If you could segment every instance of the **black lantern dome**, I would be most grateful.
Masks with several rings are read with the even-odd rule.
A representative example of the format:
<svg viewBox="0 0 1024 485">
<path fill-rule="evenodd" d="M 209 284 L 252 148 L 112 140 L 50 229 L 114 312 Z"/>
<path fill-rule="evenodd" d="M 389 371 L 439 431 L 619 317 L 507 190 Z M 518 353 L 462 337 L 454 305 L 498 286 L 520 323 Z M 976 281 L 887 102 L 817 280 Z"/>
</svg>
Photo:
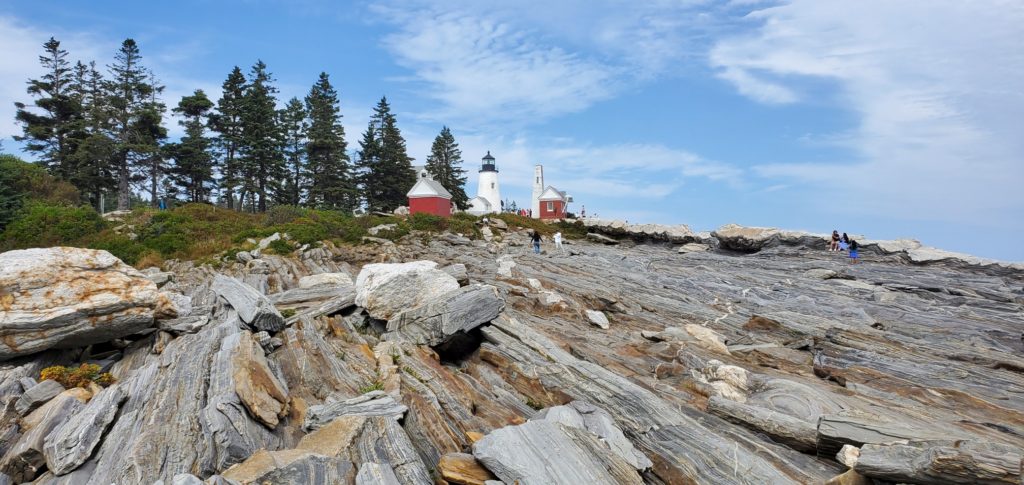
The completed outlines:
<svg viewBox="0 0 1024 485">
<path fill-rule="evenodd" d="M 488 150 L 487 154 L 482 158 L 482 167 L 480 172 L 490 171 L 488 172 L 497 172 L 495 164 L 495 159 Z"/>
</svg>

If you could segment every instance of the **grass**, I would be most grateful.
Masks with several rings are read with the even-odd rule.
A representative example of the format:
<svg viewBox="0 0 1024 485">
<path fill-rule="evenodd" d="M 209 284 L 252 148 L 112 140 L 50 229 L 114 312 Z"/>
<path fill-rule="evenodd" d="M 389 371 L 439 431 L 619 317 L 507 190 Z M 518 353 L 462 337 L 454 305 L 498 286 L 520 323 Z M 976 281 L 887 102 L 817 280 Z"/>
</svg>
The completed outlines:
<svg viewBox="0 0 1024 485">
<path fill-rule="evenodd" d="M 359 391 L 360 394 L 365 394 L 374 391 L 378 391 L 378 390 L 382 391 L 384 388 L 383 384 L 380 380 L 376 380 L 371 383 L 367 385 L 360 388 Z"/>
</svg>

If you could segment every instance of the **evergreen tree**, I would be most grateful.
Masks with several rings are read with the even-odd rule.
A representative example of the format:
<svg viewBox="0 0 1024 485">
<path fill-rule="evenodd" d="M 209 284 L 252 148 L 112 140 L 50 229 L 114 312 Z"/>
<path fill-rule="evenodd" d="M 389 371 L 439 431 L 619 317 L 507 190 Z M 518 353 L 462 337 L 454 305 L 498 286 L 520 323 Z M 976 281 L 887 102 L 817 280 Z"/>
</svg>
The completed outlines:
<svg viewBox="0 0 1024 485">
<path fill-rule="evenodd" d="M 224 198 L 228 208 L 236 208 L 241 211 L 241 197 L 236 205 L 235 192 L 240 183 L 239 149 L 242 142 L 242 116 L 246 79 L 239 67 L 235 66 L 222 85 L 222 95 L 218 103 L 217 112 L 211 116 L 210 123 L 211 129 L 219 134 L 214 141 L 221 155 L 221 178 L 220 183 Z"/>
<path fill-rule="evenodd" d="M 41 164 L 45 166 L 49 172 L 63 178 L 70 178 L 73 171 L 72 158 L 76 145 L 73 134 L 81 119 L 81 108 L 72 96 L 71 87 L 73 80 L 73 73 L 67 57 L 67 51 L 60 48 L 60 42 L 52 37 L 43 45 L 46 53 L 38 58 L 45 72 L 41 79 L 33 79 L 28 82 L 27 93 L 36 98 L 31 109 L 24 103 L 16 102 L 16 120 L 22 124 L 23 134 L 14 138 L 25 143 L 25 151 L 36 153 Z"/>
<path fill-rule="evenodd" d="M 208 116 L 214 105 L 202 90 L 196 90 L 192 95 L 183 97 L 176 107 L 172 111 L 183 118 L 179 123 L 185 130 L 185 134 L 178 143 L 171 144 L 166 147 L 167 154 L 175 160 L 170 170 L 169 181 L 172 187 L 182 189 L 188 202 L 208 202 L 213 185 L 214 161 L 209 149 L 211 142 L 205 133 Z M 177 191 L 169 190 L 167 192 L 172 193 Z"/>
<path fill-rule="evenodd" d="M 154 104 L 155 88 L 150 84 L 146 70 L 141 65 L 141 56 L 137 45 L 133 39 L 126 39 L 119 50 L 115 55 L 113 64 L 108 66 L 110 77 L 106 84 L 111 112 L 114 152 L 112 158 L 112 168 L 116 174 L 118 198 L 117 206 L 118 210 L 128 210 L 131 198 L 131 187 L 134 166 L 147 162 L 155 151 L 155 142 L 159 137 L 159 118 Z"/>
<path fill-rule="evenodd" d="M 150 202 L 152 207 L 158 207 L 159 189 L 161 180 L 166 171 L 164 164 L 164 154 L 161 148 L 161 144 L 167 137 L 167 131 L 162 125 L 162 119 L 167 107 L 157 98 L 165 87 L 158 84 L 153 73 L 149 70 L 149 98 L 143 105 L 136 123 L 135 131 L 138 137 L 138 148 L 140 156 L 139 169 L 149 180 L 150 188 Z"/>
<path fill-rule="evenodd" d="M 80 129 L 81 139 L 73 156 L 74 174 L 70 180 L 89 200 L 92 205 L 98 209 L 102 193 L 112 190 L 116 185 L 114 175 L 111 171 L 111 162 L 115 149 L 114 142 L 110 135 L 111 124 L 110 109 L 105 89 L 104 80 L 94 61 L 86 65 L 80 62 L 75 66 L 74 95 L 82 110 L 82 117 Z"/>
<path fill-rule="evenodd" d="M 411 165 L 413 159 L 407 155 L 406 145 L 385 97 L 383 97 L 376 107 L 362 142 L 358 166 L 361 170 L 360 178 L 369 210 L 390 211 L 407 204 L 407 191 L 416 183 L 416 175 Z"/>
<path fill-rule="evenodd" d="M 467 179 L 465 170 L 461 168 L 461 151 L 449 128 L 445 126 L 433 142 L 430 154 L 427 158 L 426 168 L 432 177 L 448 190 L 452 197 L 452 203 L 462 211 L 468 208 L 468 198 L 464 188 Z"/>
<path fill-rule="evenodd" d="M 277 202 L 282 204 L 297 205 L 301 204 L 303 191 L 307 189 L 306 176 L 306 140 L 308 125 L 306 119 L 306 106 L 297 98 L 291 98 L 280 114 L 281 127 L 284 141 L 284 155 L 287 171 L 281 190 L 276 198 Z"/>
<path fill-rule="evenodd" d="M 257 61 L 250 72 L 250 83 L 246 88 L 243 100 L 241 121 L 242 125 L 241 165 L 244 181 L 242 185 L 243 195 L 249 195 L 251 204 L 255 204 L 254 210 L 265 212 L 268 206 L 268 197 L 272 195 L 278 186 L 285 170 L 282 152 L 282 138 L 275 105 L 276 101 L 273 95 L 277 90 L 270 84 L 273 80 L 263 61 Z"/>
<path fill-rule="evenodd" d="M 344 129 L 340 121 L 341 117 L 337 93 L 330 83 L 328 75 L 322 71 L 317 82 L 312 88 L 305 100 L 310 119 L 307 147 L 309 180 L 309 205 L 317 207 L 350 211 L 356 207 L 357 201 L 356 189 L 351 172 Z"/>
</svg>

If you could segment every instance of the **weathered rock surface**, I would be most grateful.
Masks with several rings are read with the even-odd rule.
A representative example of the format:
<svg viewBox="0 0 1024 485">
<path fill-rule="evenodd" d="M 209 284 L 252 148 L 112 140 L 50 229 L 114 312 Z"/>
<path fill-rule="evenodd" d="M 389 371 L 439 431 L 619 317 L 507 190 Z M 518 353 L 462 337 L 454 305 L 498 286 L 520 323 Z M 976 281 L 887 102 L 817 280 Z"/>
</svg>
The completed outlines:
<svg viewBox="0 0 1024 485">
<path fill-rule="evenodd" d="M 271 332 L 276 332 L 284 328 L 285 322 L 283 317 L 268 299 L 253 288 L 231 277 L 221 275 L 217 275 L 213 281 L 211 289 L 235 309 L 242 321 L 257 330 L 263 330 Z"/>
<path fill-rule="evenodd" d="M 499 296 L 496 288 L 489 285 L 470 285 L 438 297 L 437 301 L 397 313 L 388 321 L 386 338 L 397 338 L 417 344 L 435 346 L 448 341 L 456 334 L 467 332 L 497 317 L 504 308 L 504 302 Z"/>
<path fill-rule="evenodd" d="M 496 477 L 480 464 L 471 454 L 461 453 L 450 453 L 441 457 L 438 467 L 442 478 L 448 482 L 453 484 L 466 485 L 482 485 L 490 480 L 494 480 Z"/>
<path fill-rule="evenodd" d="M 356 292 L 355 303 L 366 310 L 373 318 L 388 320 L 397 313 L 429 303 L 449 292 L 459 289 L 459 282 L 450 275 L 438 269 L 435 261 L 416 261 L 411 263 L 393 264 L 370 264 L 363 267 L 356 279 Z"/>
<path fill-rule="evenodd" d="M 94 395 L 81 411 L 75 414 L 51 432 L 45 439 L 43 450 L 48 469 L 56 475 L 63 475 L 81 466 L 90 456 L 113 420 L 121 405 L 129 397 L 123 386 L 116 385 Z"/>
<path fill-rule="evenodd" d="M 607 245 L 618 245 L 619 241 L 610 237 L 597 233 L 587 233 L 587 239 L 591 241 Z"/>
<path fill-rule="evenodd" d="M 504 482 L 531 485 L 562 483 L 593 483 L 642 484 L 642 480 L 633 467 L 619 456 L 613 453 L 595 437 L 583 430 L 545 420 L 539 420 L 495 430 L 473 445 L 473 456 Z"/>
<path fill-rule="evenodd" d="M 71 391 L 65 391 L 37 411 L 41 415 L 36 423 L 8 450 L 0 461 L 0 471 L 16 482 L 25 482 L 32 481 L 46 464 L 44 453 L 44 446 L 45 440 L 50 433 L 70 419 L 84 406 L 81 398 Z"/>
<path fill-rule="evenodd" d="M 65 390 L 61 384 L 52 380 L 45 380 L 27 389 L 15 403 L 15 410 L 21 415 L 26 415 L 56 396 Z"/>
<path fill-rule="evenodd" d="M 323 273 L 307 276 L 300 278 L 298 284 L 300 288 L 310 288 L 323 285 L 353 287 L 354 285 L 351 276 L 346 273 L 335 272 L 337 273 Z"/>
<path fill-rule="evenodd" d="M 588 319 L 592 324 L 597 326 L 603 329 L 608 329 L 610 326 L 607 316 L 602 312 L 594 310 L 586 310 L 586 314 Z"/>
<path fill-rule="evenodd" d="M 192 315 L 89 346 L 18 357 L 0 363 L 0 456 L 17 449 L 25 464 L 52 458 L 53 430 L 34 445 L 60 395 L 20 418 L 15 406 L 46 366 L 95 361 L 119 378 L 114 388 L 64 391 L 86 402 L 73 416 L 96 416 L 59 425 L 68 463 L 62 476 L 36 465 L 37 484 L 99 485 L 203 480 L 224 485 L 232 465 L 274 458 L 251 477 L 277 482 L 427 483 L 443 475 L 442 461 L 519 427 L 556 426 L 555 439 L 573 449 L 567 462 L 549 448 L 491 447 L 492 462 L 476 461 L 497 477 L 523 462 L 554 462 L 546 473 L 582 473 L 570 463 L 583 463 L 592 483 L 867 483 L 871 480 L 908 483 L 1018 483 L 1024 432 L 1022 310 L 1024 306 L 1024 272 L 1007 265 L 969 264 L 966 258 L 911 260 L 919 244 L 864 243 L 864 260 L 856 265 L 802 237 L 771 236 L 760 250 L 708 250 L 680 255 L 668 244 L 630 244 L 651 237 L 623 232 L 614 236 L 630 243 L 610 246 L 575 240 L 572 254 L 529 255 L 524 232 L 513 228 L 487 244 L 462 238 L 409 236 L 395 243 L 341 247 L 329 243 L 283 255 L 262 254 L 259 266 L 228 262 L 218 269 L 169 260 L 163 267 L 175 276 L 165 287 L 192 299 Z M 420 261 L 426 258 L 444 267 L 464 264 L 467 280 L 490 286 L 505 306 L 495 318 L 471 331 L 457 350 L 387 339 L 385 323 L 355 305 L 355 289 L 328 285 L 300 288 L 302 276 L 353 271 L 378 261 Z M 211 288 L 218 274 L 242 281 L 275 304 L 295 312 L 278 332 L 250 328 Z M 441 303 L 456 287 L 422 300 L 419 290 L 394 313 Z M 595 329 L 585 310 L 600 311 L 616 323 L 607 332 Z M 117 406 L 101 401 L 115 388 L 128 396 Z M 836 454 L 843 447 L 862 446 L 862 457 Z M 539 440 L 539 434 L 514 431 L 515 439 Z M 694 239 L 716 246 L 711 234 L 696 234 Z M 593 474 L 625 476 L 600 482 Z"/>
<path fill-rule="evenodd" d="M 695 234 L 685 225 L 637 224 L 630 224 L 626 222 L 617 220 L 607 220 L 592 218 L 583 218 L 582 222 L 589 230 L 613 236 L 626 236 L 636 239 L 641 242 L 648 241 L 656 241 L 676 243 L 689 243 L 695 240 Z"/>
<path fill-rule="evenodd" d="M 62 247 L 10 251 L 0 254 L 0 361 L 53 348 L 77 347 L 107 341 L 137 332 L 152 325 L 155 316 L 169 316 L 168 299 L 158 291 L 156 285 L 141 273 L 105 251 Z"/>
</svg>

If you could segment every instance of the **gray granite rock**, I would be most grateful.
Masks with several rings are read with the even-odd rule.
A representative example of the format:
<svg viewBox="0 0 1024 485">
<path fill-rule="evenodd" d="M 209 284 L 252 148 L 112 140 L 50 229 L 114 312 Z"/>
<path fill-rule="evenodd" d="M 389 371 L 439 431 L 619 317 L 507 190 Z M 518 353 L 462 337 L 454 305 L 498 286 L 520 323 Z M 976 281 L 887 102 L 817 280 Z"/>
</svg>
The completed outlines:
<svg viewBox="0 0 1024 485">
<path fill-rule="evenodd" d="M 43 449 L 48 469 L 57 475 L 63 475 L 79 467 L 89 458 L 114 419 L 121 405 L 129 396 L 122 385 L 115 385 L 94 395 L 82 409 L 61 425 L 57 427 L 46 437 Z"/>
<path fill-rule="evenodd" d="M 396 401 L 393 397 L 382 391 L 371 391 L 355 398 L 340 401 L 328 402 L 322 405 L 312 406 L 307 410 L 303 429 L 310 430 L 315 430 L 339 417 L 346 416 L 383 416 L 395 418 L 400 418 L 404 415 L 408 408 Z"/>
<path fill-rule="evenodd" d="M 418 344 L 435 346 L 444 343 L 457 334 L 467 332 L 495 318 L 504 308 L 504 302 L 499 296 L 495 287 L 488 285 L 470 285 L 440 296 L 434 301 L 396 314 L 388 321 L 386 339 L 397 338 Z"/>
<path fill-rule="evenodd" d="M 368 462 L 361 465 L 355 480 L 356 485 L 403 485 L 399 481 L 391 467 L 387 466 L 383 466 L 377 463 Z"/>
</svg>

